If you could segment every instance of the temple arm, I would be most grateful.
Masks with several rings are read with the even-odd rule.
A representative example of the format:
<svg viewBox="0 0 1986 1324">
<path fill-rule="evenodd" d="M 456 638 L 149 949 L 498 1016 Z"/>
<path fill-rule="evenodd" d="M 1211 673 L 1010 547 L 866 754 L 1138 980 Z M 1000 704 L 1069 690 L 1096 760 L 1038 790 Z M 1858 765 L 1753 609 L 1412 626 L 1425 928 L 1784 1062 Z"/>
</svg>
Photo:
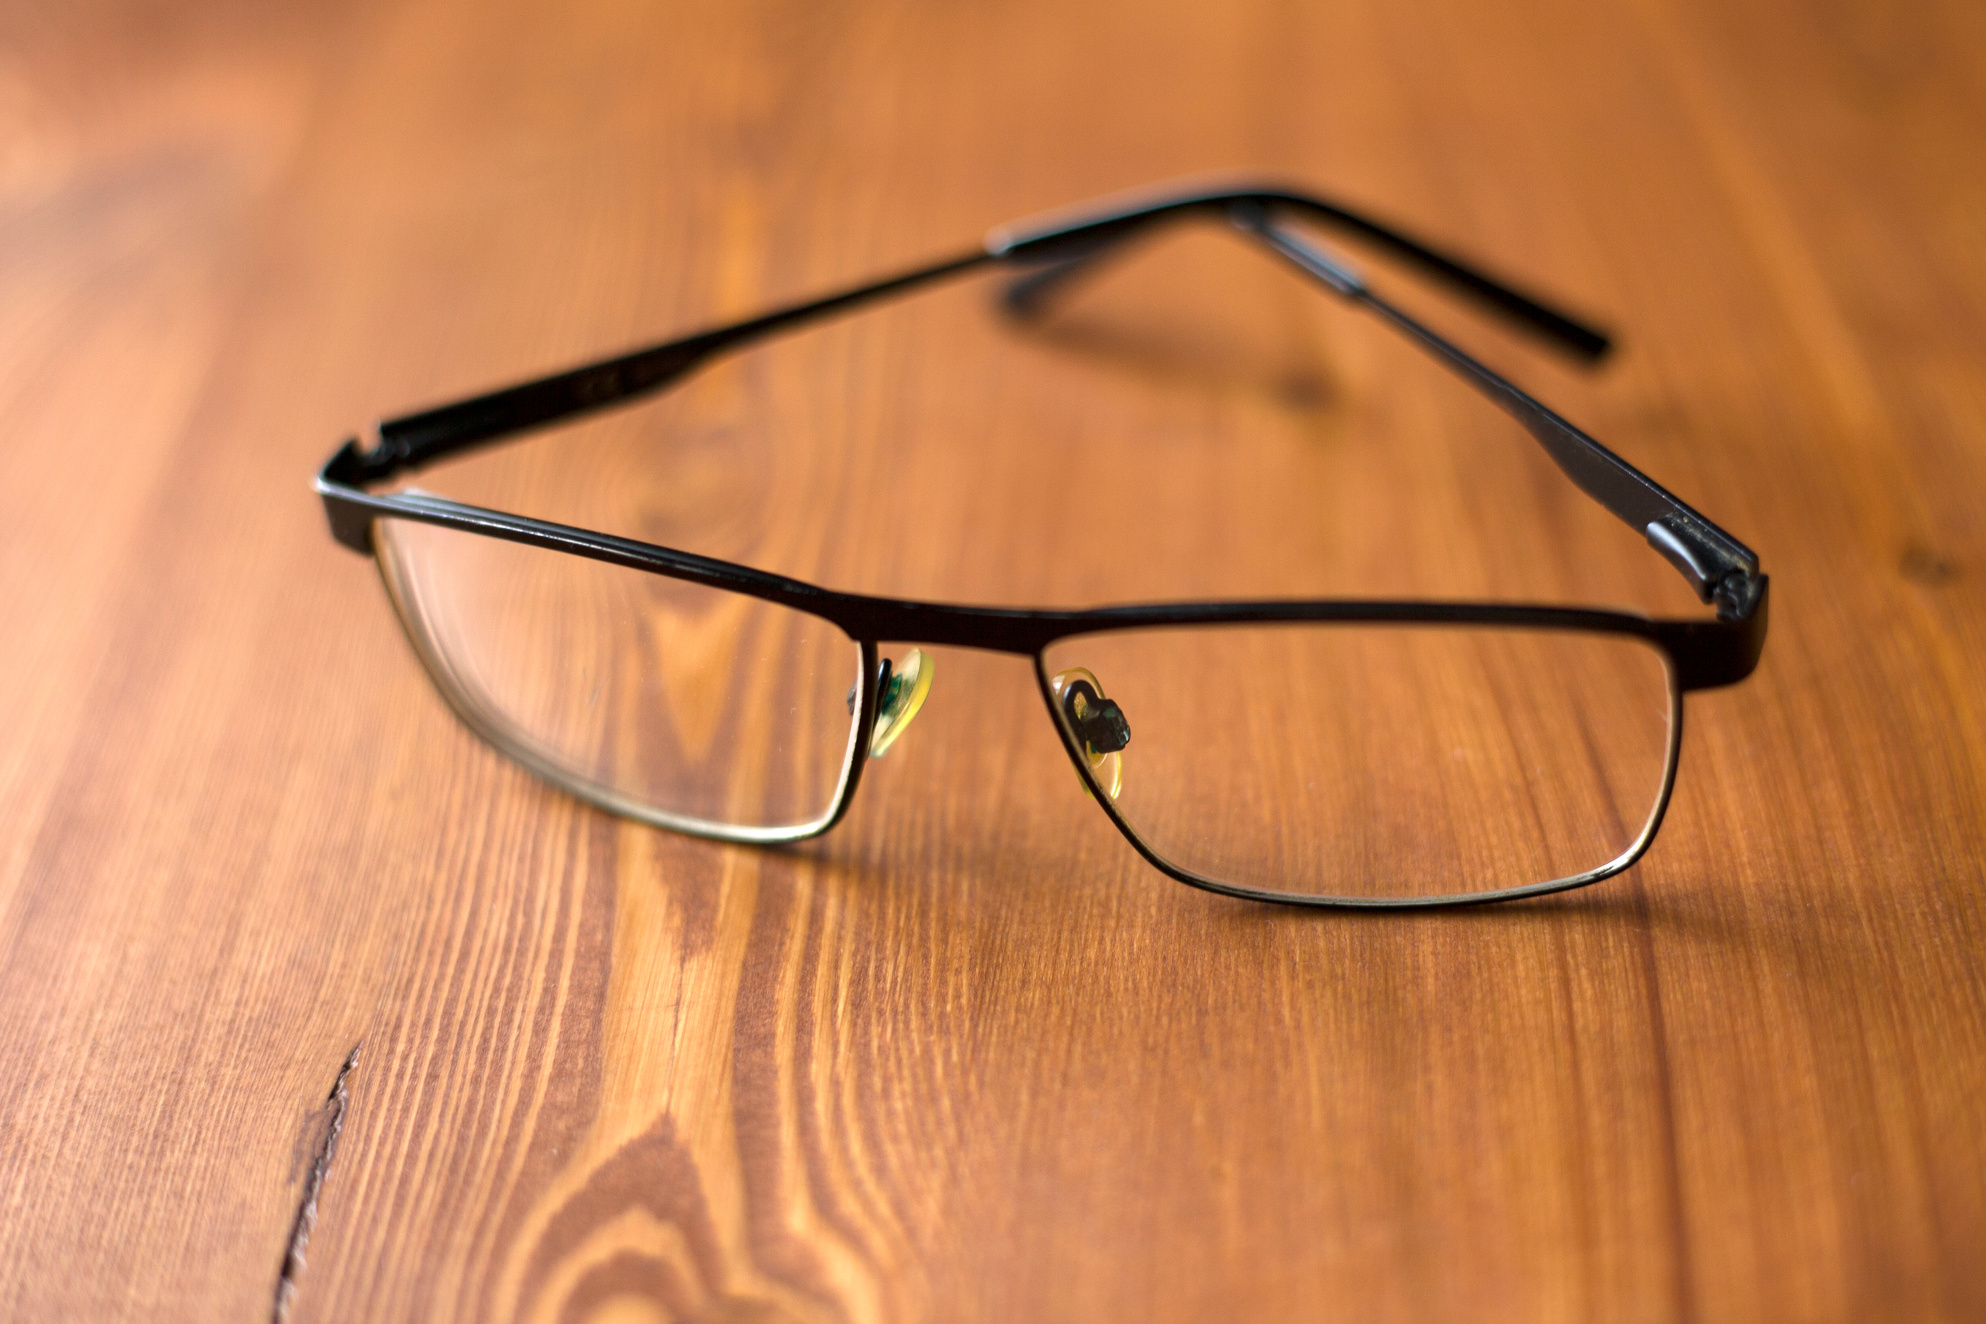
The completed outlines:
<svg viewBox="0 0 1986 1324">
<path fill-rule="evenodd" d="M 382 422 L 376 448 L 363 454 L 359 480 L 366 484 L 429 463 L 450 454 L 651 394 L 672 384 L 709 359 L 751 343 L 993 261 L 996 256 L 982 251 L 912 270 L 887 279 L 848 290 L 480 396 Z"/>
<path fill-rule="evenodd" d="M 1715 602 L 1722 616 L 1741 617 L 1749 613 L 1764 582 L 1757 555 L 1622 458 L 1473 357 L 1376 294 L 1353 269 L 1262 213 L 1243 210 L 1235 219 L 1290 262 L 1351 301 L 1369 308 L 1421 345 L 1520 422 L 1543 447 L 1573 483 L 1636 530 L 1689 580 L 1703 602 Z"/>
<path fill-rule="evenodd" d="M 1764 583 L 1756 554 L 1620 457 L 1509 381 L 1374 292 L 1349 264 L 1317 247 L 1287 225 L 1287 216 L 1328 223 L 1360 235 L 1486 307 L 1590 361 L 1603 356 L 1611 344 L 1605 335 L 1389 228 L 1318 199 L 1275 189 L 1252 188 L 1178 196 L 1084 214 L 1071 214 L 1006 228 L 990 235 L 987 248 L 1005 258 L 1048 263 L 1044 270 L 1018 279 L 1006 292 L 1007 307 L 1023 316 L 1032 315 L 1055 290 L 1124 240 L 1144 232 L 1155 223 L 1186 216 L 1213 214 L 1265 242 L 1272 250 L 1346 299 L 1375 311 L 1518 420 L 1578 487 L 1636 530 L 1687 578 L 1703 602 L 1714 602 L 1723 618 L 1743 618 L 1754 608 Z"/>
<path fill-rule="evenodd" d="M 1596 358 L 1608 348 L 1606 336 L 1399 232 L 1333 204 L 1287 191 L 1256 189 L 1242 191 L 1170 193 L 1100 210 L 1091 207 L 1076 221 L 1044 219 L 994 231 L 982 250 L 728 325 L 476 397 L 382 422 L 377 443 L 360 461 L 362 481 L 372 482 L 482 444 L 651 394 L 677 381 L 709 359 L 767 337 L 996 261 L 1026 264 L 1047 261 L 1051 266 L 1020 281 L 1038 298 L 1108 248 L 1164 219 L 1225 211 L 1236 204 L 1276 204 L 1340 226 L 1369 239 L 1452 288 L 1583 355 Z"/>
</svg>

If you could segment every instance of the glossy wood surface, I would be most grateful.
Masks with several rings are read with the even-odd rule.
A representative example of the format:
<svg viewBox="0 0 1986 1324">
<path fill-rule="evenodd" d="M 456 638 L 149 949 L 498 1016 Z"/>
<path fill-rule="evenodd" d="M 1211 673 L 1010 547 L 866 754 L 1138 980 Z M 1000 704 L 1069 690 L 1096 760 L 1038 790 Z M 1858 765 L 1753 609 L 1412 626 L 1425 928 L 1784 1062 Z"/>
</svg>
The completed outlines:
<svg viewBox="0 0 1986 1324">
<path fill-rule="evenodd" d="M 1960 1320 L 1986 1317 L 1986 590 L 1986 11 L 1975 4 L 1435 3 L 1311 6 L 471 5 L 452 0 L 198 7 L 92 0 L 0 12 L 0 1317 L 697 1320 Z M 1145 866 L 1080 791 L 1021 661 L 941 649 L 933 698 L 830 837 L 786 852 L 719 847 L 623 824 L 547 789 L 467 735 L 424 679 L 369 564 L 330 541 L 308 479 L 335 444 L 372 420 L 953 251 L 1000 221 L 1152 180 L 1212 170 L 1260 171 L 1368 206 L 1613 326 L 1623 352 L 1589 376 L 1372 265 L 1377 280 L 1758 548 L 1775 582 L 1772 640 L 1751 683 L 1691 700 L 1677 797 L 1651 855 L 1629 875 L 1563 899 L 1406 918 L 1290 913 L 1192 892 Z M 1472 596 L 1695 610 L 1668 566 L 1566 484 L 1518 431 L 1402 344 L 1217 232 L 1181 233 L 1114 264 L 1040 331 L 1016 332 L 972 282 L 730 362 L 665 400 L 423 474 L 432 489 L 876 592 L 1031 605 L 1234 595 Z"/>
</svg>

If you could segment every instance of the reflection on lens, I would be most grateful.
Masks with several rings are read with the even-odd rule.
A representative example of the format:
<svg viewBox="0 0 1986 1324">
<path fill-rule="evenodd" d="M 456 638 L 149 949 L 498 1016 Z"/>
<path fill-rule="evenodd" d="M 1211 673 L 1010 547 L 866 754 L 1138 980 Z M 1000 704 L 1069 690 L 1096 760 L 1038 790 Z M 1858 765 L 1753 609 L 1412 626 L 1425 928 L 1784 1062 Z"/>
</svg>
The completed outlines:
<svg viewBox="0 0 1986 1324">
<path fill-rule="evenodd" d="M 408 520 L 381 519 L 374 534 L 382 572 L 411 637 L 453 706 L 485 738 L 551 780 L 604 806 L 673 828 L 749 840 L 780 839 L 816 830 L 831 816 L 852 759 L 854 718 L 845 699 L 862 672 L 859 646 L 825 620 L 746 596 L 545 549 Z"/>
<path fill-rule="evenodd" d="M 1641 639 L 1609 634 L 1464 626 L 1280 624 L 1123 630 L 1063 639 L 1042 654 L 1044 680 L 1086 675 L 1113 703 L 1128 737 L 1111 772 L 1114 809 L 1148 849 L 1176 869 L 1215 883 L 1284 895 L 1360 900 L 1455 897 L 1520 888 L 1602 871 L 1631 853 L 1651 829 L 1669 779 L 1675 697 L 1663 655 Z M 1058 695 L 1058 720 L 1098 777 L 1094 732 L 1078 732 Z"/>
</svg>

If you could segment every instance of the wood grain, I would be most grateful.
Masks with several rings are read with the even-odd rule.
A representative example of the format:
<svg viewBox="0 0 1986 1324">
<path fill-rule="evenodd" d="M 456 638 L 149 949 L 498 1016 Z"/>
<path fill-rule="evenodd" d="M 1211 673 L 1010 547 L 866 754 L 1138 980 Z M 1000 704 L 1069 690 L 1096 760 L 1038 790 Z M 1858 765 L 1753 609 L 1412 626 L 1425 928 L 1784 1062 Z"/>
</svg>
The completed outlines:
<svg viewBox="0 0 1986 1324">
<path fill-rule="evenodd" d="M 287 1298 L 292 1319 L 1954 1319 L 1986 1317 L 1986 911 L 1980 841 L 1986 752 L 1986 174 L 1986 12 L 1973 5 L 1628 4 L 1081 7 L 469 5 L 453 0 L 199 8 L 100 0 L 0 10 L 0 693 L 0 1316 L 252 1319 Z M 783 852 L 722 848 L 625 825 L 554 793 L 476 743 L 430 690 L 369 567 L 328 539 L 307 478 L 336 442 L 372 419 L 949 251 L 997 222 L 1148 180 L 1218 168 L 1270 172 L 1358 201 L 1610 322 L 1625 352 L 1589 378 L 1380 274 L 1410 302 L 1759 548 L 1775 580 L 1773 638 L 1753 682 L 1692 700 L 1678 793 L 1654 852 L 1632 874 L 1565 899 L 1409 919 L 1293 914 L 1192 893 L 1147 869 L 1080 793 L 1021 662 L 941 649 L 939 690 L 833 835 Z M 973 283 L 754 353 L 663 401 L 424 474 L 433 489 L 719 554 L 857 590 L 1029 605 L 1238 594 L 1473 595 L 1691 610 L 1683 585 L 1497 417 L 1402 346 L 1217 234 L 1179 234 L 1117 264 L 1036 335 L 1003 327 Z M 300 1260 L 288 1253 L 308 1191 L 317 1212 Z"/>
</svg>

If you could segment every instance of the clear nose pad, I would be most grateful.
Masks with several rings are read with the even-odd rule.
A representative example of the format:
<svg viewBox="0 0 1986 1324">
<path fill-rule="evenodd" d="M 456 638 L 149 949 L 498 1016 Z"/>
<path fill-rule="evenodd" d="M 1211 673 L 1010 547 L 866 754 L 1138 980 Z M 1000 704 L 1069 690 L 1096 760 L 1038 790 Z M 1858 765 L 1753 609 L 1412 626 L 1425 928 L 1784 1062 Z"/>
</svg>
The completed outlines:
<svg viewBox="0 0 1986 1324">
<path fill-rule="evenodd" d="M 935 667 L 931 658 L 917 649 L 911 649 L 905 655 L 900 669 L 893 670 L 890 659 L 883 659 L 877 672 L 878 709 L 869 749 L 871 757 L 882 757 L 907 728 L 923 705 L 933 683 Z M 851 713 L 856 710 L 856 693 L 851 688 L 848 698 Z"/>
<path fill-rule="evenodd" d="M 1103 695 L 1098 678 L 1085 668 L 1073 668 L 1057 672 L 1050 680 L 1050 690 L 1058 709 L 1074 734 L 1096 781 L 1114 801 L 1122 791 L 1124 754 L 1132 734 L 1122 708 Z"/>
</svg>

